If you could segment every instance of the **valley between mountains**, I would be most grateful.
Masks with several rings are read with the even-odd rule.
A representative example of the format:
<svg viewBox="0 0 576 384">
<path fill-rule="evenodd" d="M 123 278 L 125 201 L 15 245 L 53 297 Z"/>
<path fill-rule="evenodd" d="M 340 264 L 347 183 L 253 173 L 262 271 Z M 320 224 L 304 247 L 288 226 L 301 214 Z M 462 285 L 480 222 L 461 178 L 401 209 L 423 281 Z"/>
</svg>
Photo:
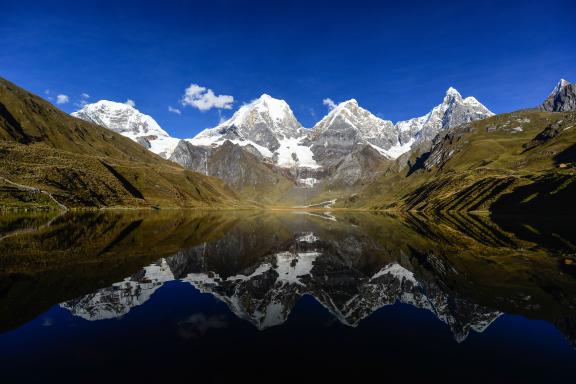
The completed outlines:
<svg viewBox="0 0 576 384">
<path fill-rule="evenodd" d="M 238 109 L 230 119 L 189 139 L 172 138 L 153 118 L 126 104 L 103 100 L 85 106 L 70 116 L 49 103 L 4 79 L 0 79 L 0 206 L 5 209 L 164 208 L 189 208 L 234 209 L 245 208 L 358 209 L 409 211 L 482 211 L 528 213 L 574 212 L 572 201 L 575 192 L 576 138 L 576 86 L 562 79 L 540 107 L 496 115 L 472 96 L 464 97 L 454 88 L 449 88 L 440 103 L 422 116 L 395 123 L 376 117 L 353 99 L 338 104 L 312 128 L 303 128 L 286 102 L 264 95 Z"/>
</svg>

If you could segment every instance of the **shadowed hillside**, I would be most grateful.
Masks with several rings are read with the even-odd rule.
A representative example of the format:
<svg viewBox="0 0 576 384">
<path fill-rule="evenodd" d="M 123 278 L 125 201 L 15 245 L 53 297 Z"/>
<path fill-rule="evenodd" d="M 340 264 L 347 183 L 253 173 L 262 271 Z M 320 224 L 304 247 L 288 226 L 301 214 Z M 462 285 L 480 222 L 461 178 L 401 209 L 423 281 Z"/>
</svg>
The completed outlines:
<svg viewBox="0 0 576 384">
<path fill-rule="evenodd" d="M 126 207 L 238 207 L 240 203 L 234 192 L 218 179 L 204 176 L 184 169 L 176 164 L 163 159 L 129 139 L 97 125 L 69 116 L 42 99 L 5 80 L 0 78 L 0 206 L 6 208 L 31 207 L 35 208 Z"/>
</svg>

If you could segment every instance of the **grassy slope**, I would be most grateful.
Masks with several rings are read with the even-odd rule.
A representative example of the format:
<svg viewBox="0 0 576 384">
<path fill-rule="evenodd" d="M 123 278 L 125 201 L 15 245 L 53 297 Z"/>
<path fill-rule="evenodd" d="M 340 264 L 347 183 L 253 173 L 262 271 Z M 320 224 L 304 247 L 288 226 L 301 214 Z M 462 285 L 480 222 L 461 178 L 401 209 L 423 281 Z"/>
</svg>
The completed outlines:
<svg viewBox="0 0 576 384">
<path fill-rule="evenodd" d="M 345 201 L 346 207 L 432 211 L 464 211 L 496 209 L 521 212 L 562 208 L 574 192 L 576 178 L 574 170 L 574 146 L 576 142 L 576 113 L 551 113 L 532 110 L 525 110 L 507 114 L 503 114 L 462 126 L 445 135 L 432 149 L 428 163 L 435 161 L 435 165 L 427 169 L 421 168 L 410 174 L 410 167 L 383 176 L 363 190 L 361 194 Z M 538 134 L 554 126 L 560 134 L 545 141 L 539 142 L 533 140 Z"/>
<path fill-rule="evenodd" d="M 186 170 L 153 154 L 131 140 L 104 128 L 67 115 L 42 99 L 5 80 L 0 78 L 0 189 L 0 207 L 54 207 L 55 203 L 42 194 L 26 192 L 7 181 L 48 191 L 60 202 L 69 207 L 232 207 L 240 204 L 236 195 L 220 180 Z"/>
</svg>

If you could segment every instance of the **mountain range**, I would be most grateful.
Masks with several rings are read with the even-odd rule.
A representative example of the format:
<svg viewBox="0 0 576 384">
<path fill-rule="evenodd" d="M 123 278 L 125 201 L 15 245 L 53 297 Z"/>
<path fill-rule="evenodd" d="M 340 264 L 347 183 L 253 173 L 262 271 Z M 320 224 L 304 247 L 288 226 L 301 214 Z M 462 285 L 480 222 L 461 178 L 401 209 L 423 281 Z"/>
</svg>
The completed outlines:
<svg viewBox="0 0 576 384">
<path fill-rule="evenodd" d="M 463 98 L 454 88 L 449 88 L 441 103 L 424 116 L 396 123 L 379 118 L 363 108 L 353 99 L 340 103 L 313 127 L 309 129 L 302 127 L 287 103 L 265 94 L 250 103 L 239 108 L 230 119 L 213 128 L 204 130 L 193 138 L 180 140 L 172 138 L 150 117 L 139 112 L 132 106 L 103 100 L 85 107 L 71 115 L 103 126 L 131 138 L 152 151 L 185 167 L 204 174 L 219 177 L 242 194 L 254 197 L 254 189 L 268 192 L 257 198 L 272 203 L 306 202 L 298 199 L 304 195 L 308 198 L 326 189 L 354 189 L 360 182 L 368 180 L 400 156 L 410 151 L 412 146 L 427 146 L 438 133 L 461 124 L 492 116 L 494 114 L 472 97 Z M 310 189 L 302 193 L 301 188 Z M 269 193 L 272 188 L 277 193 Z"/>
<path fill-rule="evenodd" d="M 449 87 L 441 103 L 425 115 L 396 123 L 381 119 L 362 107 L 353 99 L 338 104 L 312 128 L 303 128 L 287 103 L 265 94 L 238 109 L 231 118 L 188 139 L 173 138 L 150 116 L 142 113 L 131 105 L 103 100 L 85 106 L 68 116 L 41 99 L 4 80 L 2 84 L 1 136 L 9 150 L 1 161 L 7 162 L 2 181 L 5 206 L 31 205 L 48 207 L 62 206 L 189 206 L 189 196 L 207 206 L 243 206 L 318 207 L 329 206 L 349 208 L 394 209 L 520 210 L 529 205 L 549 208 L 566 198 L 573 188 L 575 98 L 575 86 L 562 79 L 539 108 L 495 115 L 472 96 L 463 98 L 457 90 Z M 145 171 L 151 162 L 173 169 L 170 173 Z M 42 164 L 42 157 L 58 158 L 54 164 Z M 166 178 L 177 169 L 184 178 Z M 196 186 L 203 182 L 213 185 L 204 191 Z M 150 197 L 142 192 L 147 188 L 157 189 Z M 535 196 L 525 202 L 527 192 Z M 187 175 L 183 168 L 194 171 Z"/>
<path fill-rule="evenodd" d="M 250 103 L 243 106 L 228 120 L 213 128 L 206 129 L 191 139 L 181 140 L 198 147 L 216 147 L 227 141 L 242 147 L 248 147 L 249 152 L 271 159 L 276 165 L 286 168 L 316 168 L 335 164 L 357 145 L 370 145 L 385 157 L 393 159 L 410 150 L 412 144 L 430 140 L 441 131 L 465 123 L 494 115 L 473 97 L 463 98 L 457 90 L 449 88 L 442 103 L 423 116 L 396 123 L 379 118 L 360 106 L 354 98 L 336 106 L 311 129 L 303 128 L 286 102 L 264 94 Z M 176 147 L 181 144 L 179 139 L 171 138 L 156 122 L 153 118 L 140 112 L 128 104 L 102 100 L 92 104 L 88 104 L 71 115 L 103 126 L 131 138 L 164 158 L 171 158 Z"/>
</svg>

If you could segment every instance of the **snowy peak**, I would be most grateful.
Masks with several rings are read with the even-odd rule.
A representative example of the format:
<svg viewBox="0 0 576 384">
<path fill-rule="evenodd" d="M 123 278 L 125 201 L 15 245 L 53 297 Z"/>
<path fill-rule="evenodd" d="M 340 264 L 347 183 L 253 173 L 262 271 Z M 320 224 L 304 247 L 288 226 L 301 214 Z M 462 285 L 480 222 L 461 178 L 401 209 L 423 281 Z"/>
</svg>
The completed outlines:
<svg viewBox="0 0 576 384">
<path fill-rule="evenodd" d="M 287 117 L 292 117 L 293 113 L 288 104 L 284 100 L 276 99 L 271 96 L 267 94 L 262 94 L 254 103 L 253 107 L 257 109 L 260 113 L 268 113 L 273 120 L 280 121 L 284 120 Z"/>
<path fill-rule="evenodd" d="M 572 84 L 564 79 L 560 79 L 560 80 L 546 99 L 539 107 L 539 109 L 551 112 L 559 112 L 576 111 L 576 84 Z"/>
<path fill-rule="evenodd" d="M 450 86 L 446 92 L 444 99 L 444 103 L 448 103 L 454 100 L 461 100 L 462 98 L 461 94 L 454 88 Z"/>
<path fill-rule="evenodd" d="M 432 111 L 425 115 L 420 117 L 398 122 L 396 126 L 401 136 L 401 142 L 405 143 L 412 139 L 416 142 L 430 141 L 441 131 L 447 129 L 469 122 L 482 119 L 494 115 L 491 111 L 482 104 L 475 98 L 470 96 L 463 99 L 460 93 L 454 88 L 450 87 L 446 92 L 442 103 L 433 108 Z"/>
<path fill-rule="evenodd" d="M 390 129 L 393 125 L 391 121 L 380 119 L 364 108 L 360 107 L 356 99 L 350 99 L 339 104 L 334 108 L 318 123 L 313 128 L 311 132 L 320 133 L 330 129 L 352 129 L 360 132 L 362 136 L 371 137 L 376 137 L 384 129 Z"/>
<path fill-rule="evenodd" d="M 274 122 L 281 122 L 288 118 L 290 118 L 294 116 L 289 106 L 284 100 L 276 99 L 267 94 L 262 94 L 259 98 L 243 106 L 234 114 L 232 118 L 220 125 L 232 125 L 241 126 L 247 123 L 252 114 L 256 113 L 270 118 Z"/>
<path fill-rule="evenodd" d="M 298 136 L 298 130 L 301 126 L 288 104 L 283 100 L 276 99 L 264 93 L 257 99 L 248 104 L 243 106 L 228 120 L 218 126 L 219 129 L 226 128 L 233 126 L 237 128 L 240 134 L 244 134 L 246 139 L 252 139 L 248 136 L 256 136 L 260 133 L 259 130 L 268 130 L 277 136 L 277 140 L 284 137 L 289 138 Z"/>
<path fill-rule="evenodd" d="M 162 156 L 168 158 L 173 150 L 176 146 L 179 140 L 171 137 L 159 125 L 151 116 L 142 113 L 132 106 L 127 104 L 106 100 L 84 105 L 81 109 L 71 114 L 72 116 L 97 124 L 129 138 L 137 142 L 153 152 Z"/>
<path fill-rule="evenodd" d="M 463 99 L 459 91 L 452 87 L 449 87 L 445 94 L 442 104 L 447 106 L 447 108 L 454 104 L 458 104 L 465 105 L 474 109 L 470 112 L 474 113 L 479 112 L 487 114 L 492 114 L 492 112 L 490 111 L 475 98 L 471 96 L 464 98 Z"/>
<path fill-rule="evenodd" d="M 552 91 L 548 96 L 549 97 L 554 97 L 558 94 L 559 94 L 562 89 L 567 86 L 571 83 L 564 79 L 560 79 Z"/>
<path fill-rule="evenodd" d="M 297 120 L 288 104 L 283 100 L 276 99 L 269 95 L 263 94 L 257 99 L 239 108 L 230 119 L 214 128 L 204 130 L 192 139 L 186 140 L 192 145 L 205 148 L 219 146 L 228 141 L 236 145 L 253 148 L 263 157 L 281 167 L 288 168 L 294 167 L 319 168 L 309 147 L 301 143 L 306 138 L 301 125 Z"/>
<path fill-rule="evenodd" d="M 336 108 L 341 107 L 341 108 L 354 107 L 358 107 L 359 105 L 356 99 L 352 98 L 352 99 L 347 100 L 339 104 Z"/>
<path fill-rule="evenodd" d="M 354 98 L 339 104 L 326 116 L 312 128 L 309 135 L 313 144 L 312 149 L 318 159 L 328 165 L 333 165 L 360 145 L 369 145 L 387 158 L 395 158 L 399 156 L 399 152 L 405 152 L 406 148 L 401 148 L 398 132 L 391 121 L 383 120 L 360 106 Z"/>
<path fill-rule="evenodd" d="M 283 140 L 296 138 L 301 136 L 301 125 L 297 120 L 288 104 L 283 100 L 276 99 L 269 95 L 263 94 L 258 98 L 238 109 L 231 118 L 214 128 L 204 130 L 192 139 L 188 141 L 194 145 L 207 146 L 218 145 L 227 140 L 238 143 L 248 142 L 255 145 L 264 156 L 269 156 L 280 147 Z"/>
<path fill-rule="evenodd" d="M 128 133 L 139 136 L 152 134 L 164 136 L 169 136 L 167 132 L 163 130 L 151 116 L 142 113 L 132 106 L 124 103 L 117 102 L 106 100 L 101 100 L 95 103 L 87 104 L 78 111 L 72 113 L 72 115 L 103 126 L 118 133 Z"/>
</svg>

